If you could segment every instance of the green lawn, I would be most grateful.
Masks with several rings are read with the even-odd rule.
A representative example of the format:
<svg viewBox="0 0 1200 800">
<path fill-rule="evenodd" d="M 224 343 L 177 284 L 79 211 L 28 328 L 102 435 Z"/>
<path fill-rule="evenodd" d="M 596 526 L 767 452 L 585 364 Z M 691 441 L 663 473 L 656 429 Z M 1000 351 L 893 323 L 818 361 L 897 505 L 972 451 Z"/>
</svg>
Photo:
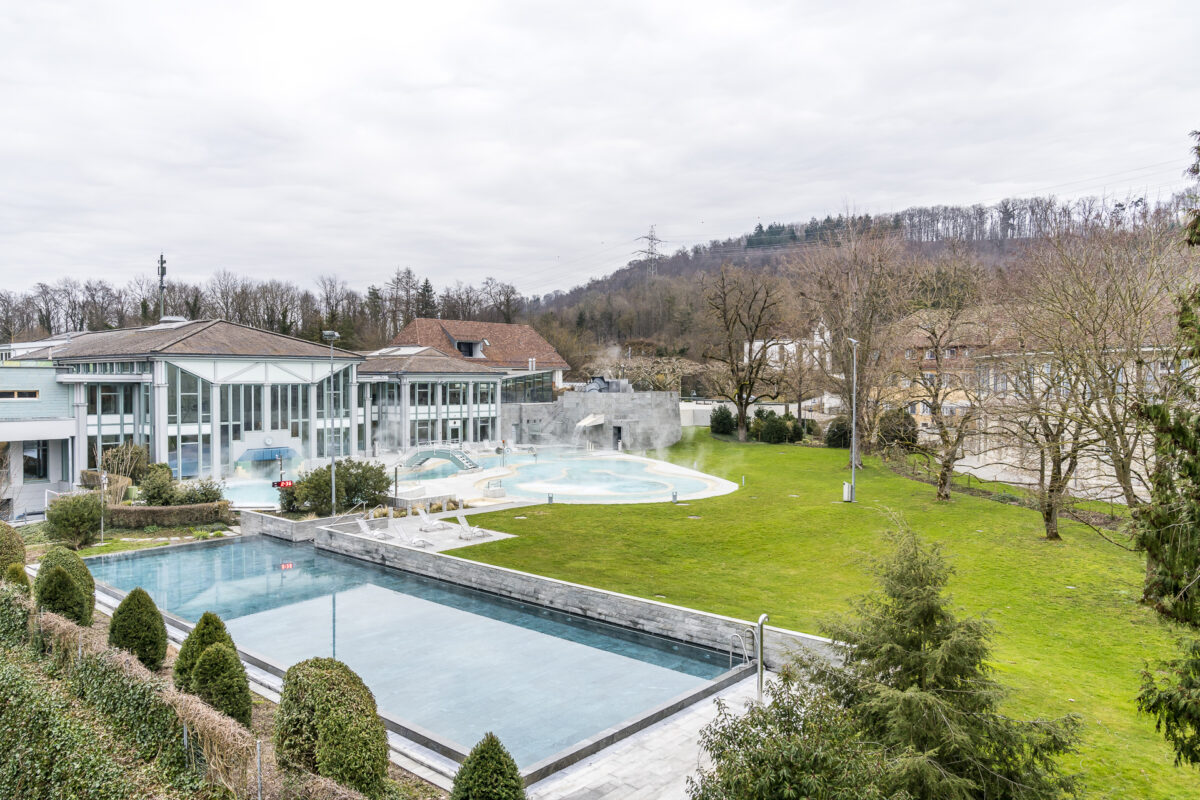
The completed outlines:
<svg viewBox="0 0 1200 800">
<path fill-rule="evenodd" d="M 455 555 L 580 583 L 748 619 L 768 611 L 772 624 L 820 634 L 824 618 L 847 609 L 848 599 L 870 588 L 869 560 L 884 550 L 889 511 L 898 512 L 926 539 L 942 543 L 957 572 L 950 586 L 956 602 L 970 614 L 986 614 L 996 625 L 994 664 L 1000 678 L 1014 689 L 1007 708 L 1021 716 L 1080 714 L 1085 722 L 1084 747 L 1066 766 L 1084 772 L 1088 796 L 1104 798 L 1178 798 L 1200 794 L 1200 773 L 1173 767 L 1169 749 L 1154 732 L 1152 720 L 1136 715 L 1133 702 L 1143 661 L 1171 655 L 1177 630 L 1137 603 L 1143 566 L 1139 555 L 1115 547 L 1079 524 L 1063 521 L 1063 542 L 1045 542 L 1035 511 L 958 493 L 950 504 L 935 503 L 933 487 L 904 478 L 871 461 L 859 474 L 858 505 L 839 503 L 847 452 L 803 447 L 731 443 L 714 440 L 705 429 L 685 429 L 684 440 L 663 454 L 668 460 L 747 484 L 733 494 L 685 505 L 571 506 L 561 504 L 487 514 L 474 520 L 486 527 L 517 534 L 517 538 L 460 549 Z"/>
</svg>

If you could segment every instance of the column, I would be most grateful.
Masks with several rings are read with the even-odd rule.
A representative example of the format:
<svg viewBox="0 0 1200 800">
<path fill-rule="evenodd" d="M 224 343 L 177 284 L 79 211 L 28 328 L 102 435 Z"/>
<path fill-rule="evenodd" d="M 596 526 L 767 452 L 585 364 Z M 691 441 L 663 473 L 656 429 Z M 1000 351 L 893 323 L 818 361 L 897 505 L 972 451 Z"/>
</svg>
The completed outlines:
<svg viewBox="0 0 1200 800">
<path fill-rule="evenodd" d="M 211 457 L 211 477 L 219 482 L 223 476 L 223 454 L 221 444 L 221 386 L 215 383 L 210 383 L 210 425 L 211 447 L 210 451 Z"/>
<path fill-rule="evenodd" d="M 316 458 L 316 444 L 318 433 L 318 429 L 316 412 L 317 406 L 317 395 L 319 384 L 315 383 L 307 386 L 308 396 L 308 425 L 309 435 L 306 449 L 305 458 L 311 460 Z"/>
<path fill-rule="evenodd" d="M 363 412 L 363 453 L 365 457 L 373 457 L 375 453 L 375 449 L 373 445 L 372 412 L 374 404 L 373 401 L 373 389 L 376 384 L 372 383 L 364 383 L 365 405 Z"/>
<path fill-rule="evenodd" d="M 407 379 L 400 377 L 399 390 L 400 412 L 397 419 L 391 423 L 400 426 L 400 448 L 402 452 L 407 450 L 411 446 L 410 437 L 411 414 L 412 410 L 409 401 L 410 384 Z"/>
<path fill-rule="evenodd" d="M 70 476 L 71 489 L 75 488 L 79 480 L 80 471 L 86 468 L 88 440 L 87 433 L 87 419 L 86 384 L 79 383 L 74 385 L 73 407 L 75 422 L 75 431 L 73 453 L 73 462 Z M 14 464 L 18 463 L 20 452 L 10 457 L 10 461 Z M 10 455 L 14 445 L 10 444 Z M 17 446 L 22 446 L 18 441 Z"/>
<path fill-rule="evenodd" d="M 444 417 L 443 408 L 443 402 L 444 382 L 440 381 L 436 381 L 433 385 L 435 394 L 434 400 L 435 414 L 435 423 L 436 429 L 432 437 L 433 441 L 438 442 L 443 441 L 443 421 Z"/>
<path fill-rule="evenodd" d="M 152 389 L 152 409 L 153 407 L 151 461 L 165 463 L 167 459 L 168 417 L 167 411 L 168 405 L 167 363 L 156 361 L 152 363 L 153 384 Z"/>
<path fill-rule="evenodd" d="M 359 451 L 358 432 L 358 384 L 355 366 L 350 366 L 349 397 L 344 400 L 348 412 L 349 438 L 349 451 L 346 455 L 352 458 L 356 457 Z"/>
</svg>

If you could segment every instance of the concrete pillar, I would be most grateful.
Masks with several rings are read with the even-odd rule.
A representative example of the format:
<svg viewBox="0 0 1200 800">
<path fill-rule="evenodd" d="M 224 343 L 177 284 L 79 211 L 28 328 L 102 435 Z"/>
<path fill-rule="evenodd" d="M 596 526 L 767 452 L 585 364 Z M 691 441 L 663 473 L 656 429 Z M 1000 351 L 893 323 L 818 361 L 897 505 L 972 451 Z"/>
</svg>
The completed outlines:
<svg viewBox="0 0 1200 800">
<path fill-rule="evenodd" d="M 309 436 L 304 457 L 310 460 L 316 458 L 316 445 L 318 433 L 317 406 L 317 400 L 319 384 L 315 383 L 307 386 L 308 396 L 308 426 Z"/>
<path fill-rule="evenodd" d="M 211 477 L 215 480 L 221 480 L 223 476 L 223 457 L 220 434 L 221 426 L 221 385 L 210 383 L 210 406 L 211 412 L 210 416 L 211 454 Z"/>
<path fill-rule="evenodd" d="M 151 401 L 153 413 L 153 431 L 151 453 L 151 462 L 167 462 L 168 419 L 167 376 L 166 372 L 167 366 L 166 362 L 156 361 L 152 363 L 153 384 Z"/>
<path fill-rule="evenodd" d="M 349 397 L 344 400 L 349 412 L 347 422 L 349 426 L 349 457 L 356 457 L 359 451 L 358 430 L 358 412 L 359 408 L 358 397 L 358 381 L 355 367 L 350 367 Z"/>
<path fill-rule="evenodd" d="M 376 384 L 372 383 L 364 383 L 363 434 L 363 439 L 362 443 L 363 453 L 364 457 L 370 457 L 374 455 L 372 422 L 373 392 Z"/>
<path fill-rule="evenodd" d="M 73 408 L 75 423 L 75 433 L 73 447 L 73 462 L 70 475 L 71 488 L 73 489 L 78 485 L 80 472 L 86 468 L 88 439 L 87 434 L 87 417 L 86 384 L 74 384 Z M 13 444 L 20 448 L 21 442 L 10 444 L 10 461 L 13 465 L 18 464 L 20 453 L 12 454 Z M 16 486 L 15 480 L 11 485 Z"/>
<path fill-rule="evenodd" d="M 403 452 L 411 446 L 410 437 L 411 408 L 410 403 L 410 384 L 407 379 L 400 377 L 400 410 L 399 419 L 391 422 L 400 427 L 400 448 Z"/>
<path fill-rule="evenodd" d="M 442 434 L 443 430 L 443 388 L 444 384 L 441 380 L 433 383 L 434 391 L 435 423 L 436 429 L 432 437 L 433 441 L 441 441 L 443 438 Z"/>
</svg>

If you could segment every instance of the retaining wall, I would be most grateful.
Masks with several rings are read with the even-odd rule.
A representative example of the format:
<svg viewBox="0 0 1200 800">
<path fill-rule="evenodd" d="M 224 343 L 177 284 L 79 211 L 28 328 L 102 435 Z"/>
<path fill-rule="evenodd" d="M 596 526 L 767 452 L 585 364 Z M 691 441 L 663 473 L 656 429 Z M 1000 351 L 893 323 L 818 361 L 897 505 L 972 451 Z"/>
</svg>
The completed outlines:
<svg viewBox="0 0 1200 800">
<path fill-rule="evenodd" d="M 260 534 L 292 542 L 311 541 L 320 527 L 334 523 L 339 517 L 318 518 L 307 520 L 292 520 L 276 515 L 253 511 L 245 510 L 241 512 L 241 531 L 243 535 Z M 386 527 L 386 521 L 372 520 L 368 523 L 373 527 Z M 361 515 L 356 514 L 347 519 L 354 519 Z"/>
<path fill-rule="evenodd" d="M 593 619 L 723 651 L 731 648 L 740 655 L 741 646 L 735 643 L 734 634 L 740 635 L 752 652 L 754 622 L 709 613 L 594 588 L 369 538 L 328 527 L 321 527 L 315 532 L 314 545 L 319 548 L 419 574 L 452 582 L 495 594 L 541 605 Z M 813 653 L 832 660 L 837 654 L 829 639 L 767 625 L 765 636 L 764 660 L 768 668 L 779 668 L 796 651 Z"/>
</svg>

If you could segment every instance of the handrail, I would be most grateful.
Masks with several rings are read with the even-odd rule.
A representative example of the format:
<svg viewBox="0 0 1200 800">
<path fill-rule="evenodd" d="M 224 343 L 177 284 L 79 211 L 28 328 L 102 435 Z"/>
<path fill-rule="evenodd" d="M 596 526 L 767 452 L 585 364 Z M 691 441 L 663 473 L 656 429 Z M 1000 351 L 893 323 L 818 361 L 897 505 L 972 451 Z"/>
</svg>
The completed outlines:
<svg viewBox="0 0 1200 800">
<path fill-rule="evenodd" d="M 756 647 L 757 651 L 757 690 L 758 702 L 762 703 L 762 697 L 765 667 L 764 664 L 764 626 L 769 618 L 768 614 L 764 613 L 758 618 L 757 625 Z"/>
<path fill-rule="evenodd" d="M 363 507 L 365 511 L 366 501 L 360 501 L 348 510 L 339 515 L 335 515 L 334 518 L 335 522 L 330 524 L 336 524 L 341 520 L 353 514 L 358 507 Z"/>
<path fill-rule="evenodd" d="M 745 642 L 740 633 L 735 632 L 730 636 L 729 657 L 729 669 L 732 669 L 733 659 L 733 644 L 735 640 L 740 644 L 743 657 L 743 664 L 749 663 L 749 654 Z"/>
</svg>

